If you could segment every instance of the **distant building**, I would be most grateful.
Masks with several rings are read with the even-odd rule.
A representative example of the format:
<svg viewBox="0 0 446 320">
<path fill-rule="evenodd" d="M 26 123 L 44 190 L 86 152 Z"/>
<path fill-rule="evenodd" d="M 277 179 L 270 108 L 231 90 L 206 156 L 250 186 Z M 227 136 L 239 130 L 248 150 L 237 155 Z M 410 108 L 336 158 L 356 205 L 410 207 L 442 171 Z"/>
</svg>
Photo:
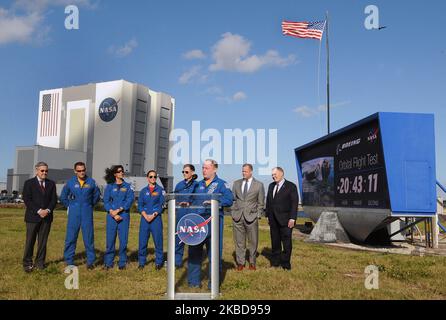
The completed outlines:
<svg viewBox="0 0 446 320">
<path fill-rule="evenodd" d="M 169 142 L 169 135 L 173 127 L 175 100 L 168 94 L 153 91 L 142 85 L 121 80 L 40 91 L 39 102 L 39 110 L 36 146 L 16 147 L 14 168 L 7 171 L 7 188 L 9 192 L 13 190 L 22 191 L 24 181 L 34 175 L 34 164 L 41 160 L 49 164 L 49 178 L 55 180 L 57 184 L 62 184 L 73 175 L 73 164 L 78 161 L 86 162 L 89 174 L 101 185 L 106 185 L 103 178 L 105 168 L 115 164 L 122 164 L 128 176 L 143 177 L 149 169 L 156 169 L 166 190 L 171 190 L 173 182 L 172 167 L 168 160 Z"/>
</svg>

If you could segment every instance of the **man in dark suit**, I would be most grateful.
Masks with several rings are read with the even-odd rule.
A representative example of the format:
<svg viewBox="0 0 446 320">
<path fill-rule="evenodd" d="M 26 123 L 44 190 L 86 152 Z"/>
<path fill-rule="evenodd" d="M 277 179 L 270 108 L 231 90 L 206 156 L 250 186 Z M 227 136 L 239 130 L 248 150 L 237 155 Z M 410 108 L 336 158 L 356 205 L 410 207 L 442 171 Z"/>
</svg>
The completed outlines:
<svg viewBox="0 0 446 320">
<path fill-rule="evenodd" d="M 284 172 L 282 168 L 278 167 L 272 170 L 272 177 L 274 182 L 269 185 L 266 202 L 266 216 L 269 222 L 272 248 L 272 252 L 271 263 L 273 267 L 277 267 L 282 266 L 283 269 L 290 270 L 292 266 L 290 262 L 292 249 L 292 231 L 294 227 L 297 216 L 298 204 L 298 192 L 295 184 L 284 179 Z"/>
<path fill-rule="evenodd" d="M 46 247 L 51 225 L 53 218 L 53 212 L 57 202 L 56 188 L 55 183 L 47 178 L 48 172 L 48 166 L 45 162 L 40 162 L 35 165 L 36 172 L 36 176 L 26 181 L 24 185 L 23 193 L 23 197 L 26 207 L 25 217 L 26 227 L 26 240 L 23 261 L 23 265 L 25 272 L 31 272 L 35 267 L 41 270 L 45 268 Z M 38 245 L 35 263 L 33 265 L 33 255 L 36 238 L 38 239 Z"/>
</svg>

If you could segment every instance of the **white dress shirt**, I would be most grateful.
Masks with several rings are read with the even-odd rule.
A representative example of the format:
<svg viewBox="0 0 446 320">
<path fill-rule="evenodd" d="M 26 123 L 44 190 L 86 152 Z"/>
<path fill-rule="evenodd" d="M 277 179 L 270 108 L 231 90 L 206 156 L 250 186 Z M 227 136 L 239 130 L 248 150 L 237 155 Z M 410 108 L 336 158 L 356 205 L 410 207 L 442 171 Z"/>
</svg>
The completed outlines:
<svg viewBox="0 0 446 320">
<path fill-rule="evenodd" d="M 276 185 L 273 190 L 273 199 L 277 193 L 282 187 L 285 181 L 285 179 L 283 179 L 277 184 L 276 182 Z"/>
<path fill-rule="evenodd" d="M 243 194 L 244 187 L 245 189 L 245 184 L 248 183 L 248 187 L 247 192 L 249 192 L 249 188 L 250 189 L 253 178 L 252 176 L 251 178 L 250 178 L 246 181 L 247 180 L 243 179 L 242 187 L 241 189 Z"/>
</svg>

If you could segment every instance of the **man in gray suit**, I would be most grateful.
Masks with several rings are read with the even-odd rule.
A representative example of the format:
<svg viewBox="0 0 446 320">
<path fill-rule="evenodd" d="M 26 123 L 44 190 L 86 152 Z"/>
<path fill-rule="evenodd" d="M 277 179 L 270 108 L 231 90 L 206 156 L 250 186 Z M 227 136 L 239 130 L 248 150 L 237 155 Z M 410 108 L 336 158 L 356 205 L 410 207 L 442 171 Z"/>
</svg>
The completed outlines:
<svg viewBox="0 0 446 320">
<path fill-rule="evenodd" d="M 249 260 L 249 270 L 256 270 L 256 258 L 258 243 L 258 219 L 261 215 L 264 209 L 265 193 L 263 184 L 252 176 L 253 168 L 251 164 L 244 164 L 242 168 L 243 179 L 238 180 L 234 182 L 232 190 L 234 195 L 234 203 L 232 207 L 233 231 L 235 245 L 237 268 L 238 272 L 245 268 L 246 247 L 246 240 L 248 240 Z"/>
</svg>

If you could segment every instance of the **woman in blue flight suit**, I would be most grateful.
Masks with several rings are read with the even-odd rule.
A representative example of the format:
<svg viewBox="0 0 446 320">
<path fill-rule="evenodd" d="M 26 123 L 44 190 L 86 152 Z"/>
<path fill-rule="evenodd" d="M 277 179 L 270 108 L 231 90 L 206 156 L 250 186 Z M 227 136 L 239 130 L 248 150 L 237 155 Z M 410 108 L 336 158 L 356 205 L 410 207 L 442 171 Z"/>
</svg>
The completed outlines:
<svg viewBox="0 0 446 320">
<path fill-rule="evenodd" d="M 61 193 L 60 199 L 63 205 L 68 208 L 68 217 L 64 253 L 64 259 L 67 265 L 74 265 L 74 260 L 75 252 L 79 230 L 81 229 L 87 256 L 87 269 L 93 269 L 96 257 L 95 253 L 94 242 L 93 211 L 95 206 L 100 199 L 100 192 L 94 180 L 86 175 L 86 165 L 82 162 L 77 162 L 74 166 L 75 176 L 68 180 Z"/>
<path fill-rule="evenodd" d="M 163 188 L 156 183 L 157 174 L 155 170 L 150 170 L 147 174 L 148 186 L 143 188 L 139 193 L 138 206 L 138 210 L 141 215 L 139 235 L 139 250 L 138 255 L 139 265 L 138 269 L 143 269 L 146 263 L 147 257 L 147 245 L 151 233 L 153 237 L 155 246 L 155 269 L 159 270 L 164 266 L 163 247 L 163 231 L 162 214 L 165 192 Z"/>
<path fill-rule="evenodd" d="M 105 170 L 106 174 L 104 178 L 108 184 L 105 189 L 104 196 L 104 208 L 107 213 L 106 222 L 106 250 L 104 258 L 104 268 L 107 270 L 113 267 L 115 252 L 116 235 L 118 235 L 120 244 L 119 247 L 119 261 L 118 266 L 120 270 L 126 269 L 127 257 L 127 248 L 130 219 L 130 209 L 134 200 L 134 193 L 130 184 L 123 180 L 124 173 L 124 169 L 122 165 L 117 165 Z"/>
<path fill-rule="evenodd" d="M 177 184 L 175 188 L 174 193 L 181 194 L 190 194 L 194 193 L 198 183 L 196 180 L 198 177 L 195 173 L 195 167 L 191 164 L 187 164 L 183 166 L 183 170 L 182 172 L 184 179 Z M 189 196 L 178 196 L 175 201 L 182 207 L 176 211 L 176 226 L 180 219 L 190 211 L 187 207 L 189 206 L 193 199 Z M 175 263 L 176 267 L 181 267 L 183 258 L 184 250 L 184 243 L 180 241 L 178 235 L 175 238 Z"/>
</svg>

